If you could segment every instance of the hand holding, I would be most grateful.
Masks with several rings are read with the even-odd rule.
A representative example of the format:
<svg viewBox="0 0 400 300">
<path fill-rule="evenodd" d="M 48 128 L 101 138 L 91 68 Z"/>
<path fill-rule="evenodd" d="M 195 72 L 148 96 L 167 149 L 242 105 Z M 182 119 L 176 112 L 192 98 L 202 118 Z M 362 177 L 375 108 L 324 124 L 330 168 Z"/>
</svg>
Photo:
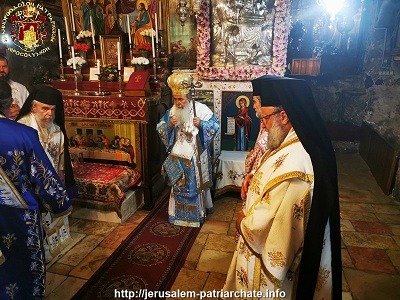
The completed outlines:
<svg viewBox="0 0 400 300">
<path fill-rule="evenodd" d="M 177 118 L 175 116 L 171 116 L 169 122 L 171 126 L 176 126 L 177 124 Z"/>
<path fill-rule="evenodd" d="M 201 122 L 200 118 L 198 117 L 194 117 L 193 120 L 193 124 L 195 127 L 199 127 Z"/>
</svg>

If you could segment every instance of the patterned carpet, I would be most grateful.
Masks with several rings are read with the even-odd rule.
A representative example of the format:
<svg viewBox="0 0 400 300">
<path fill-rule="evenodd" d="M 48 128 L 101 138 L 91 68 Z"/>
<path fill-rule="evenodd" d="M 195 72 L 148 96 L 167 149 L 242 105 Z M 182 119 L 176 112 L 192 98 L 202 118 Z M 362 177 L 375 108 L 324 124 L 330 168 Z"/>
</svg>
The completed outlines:
<svg viewBox="0 0 400 300">
<path fill-rule="evenodd" d="M 194 241 L 200 229 L 183 227 L 173 225 L 168 222 L 168 199 L 169 193 L 164 193 L 153 209 L 137 228 L 133 231 L 121 245 L 107 260 L 102 266 L 78 292 L 72 299 L 114 299 L 119 292 L 124 291 L 131 291 L 136 296 L 131 299 L 142 299 L 141 295 L 141 291 L 145 290 L 150 291 L 162 291 L 170 288 L 179 272 Z"/>
</svg>

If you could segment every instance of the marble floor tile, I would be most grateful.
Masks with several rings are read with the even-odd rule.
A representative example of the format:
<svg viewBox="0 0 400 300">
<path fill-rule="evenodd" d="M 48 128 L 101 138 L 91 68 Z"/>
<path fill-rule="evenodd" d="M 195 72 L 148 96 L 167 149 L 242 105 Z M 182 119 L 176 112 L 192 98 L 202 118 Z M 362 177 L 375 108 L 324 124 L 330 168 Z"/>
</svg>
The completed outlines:
<svg viewBox="0 0 400 300">
<path fill-rule="evenodd" d="M 348 202 L 341 202 L 340 205 L 340 209 L 342 212 L 347 211 L 365 212 L 369 212 L 371 213 L 376 212 L 373 207 L 373 204 L 354 203 Z"/>
<path fill-rule="evenodd" d="M 380 272 L 384 273 L 395 274 L 396 271 L 392 263 L 385 250 L 379 249 L 366 248 L 358 247 L 354 247 L 350 246 L 352 247 L 348 247 L 348 251 L 353 261 L 356 268 L 360 270 Z"/>
<path fill-rule="evenodd" d="M 149 211 L 143 210 L 138 210 L 129 218 L 128 219 L 125 223 L 139 223 L 148 215 Z"/>
<path fill-rule="evenodd" d="M 224 198 L 222 198 L 215 200 L 214 201 L 214 213 L 210 215 L 207 216 L 207 220 L 222 221 L 228 221 L 232 220 L 235 211 L 237 200 L 236 198 L 228 197 Z"/>
<path fill-rule="evenodd" d="M 77 266 L 94 248 L 96 248 L 104 238 L 104 237 L 100 236 L 90 235 L 86 237 L 79 243 L 61 258 L 60 258 L 58 262 L 69 265 L 73 266 Z"/>
<path fill-rule="evenodd" d="M 80 233 L 75 232 L 71 231 L 71 239 L 72 239 L 68 245 L 57 254 L 55 255 L 53 255 L 53 259 L 48 263 L 46 265 L 47 268 L 49 268 L 55 263 L 62 257 L 67 253 L 77 244 L 83 239 L 86 237 L 86 234 Z"/>
<path fill-rule="evenodd" d="M 375 214 L 379 221 L 380 221 L 387 224 L 393 224 L 400 225 L 400 214 L 395 214 L 397 215 L 389 214 L 377 213 Z"/>
<path fill-rule="evenodd" d="M 46 298 L 46 300 L 70 300 L 83 285 L 85 284 L 86 280 L 81 279 L 73 277 L 69 277 L 64 281 L 51 293 Z"/>
<path fill-rule="evenodd" d="M 109 235 L 104 238 L 100 245 L 102 247 L 117 249 L 121 244 L 134 229 L 138 225 L 131 223 L 123 223 L 112 231 Z"/>
<path fill-rule="evenodd" d="M 398 205 L 388 205 L 376 204 L 372 204 L 372 206 L 374 210 L 376 213 L 380 213 L 396 215 L 400 218 L 400 206 Z"/>
<path fill-rule="evenodd" d="M 189 291 L 200 292 L 203 288 L 206 282 L 209 275 L 209 273 L 196 270 L 191 270 L 183 268 L 179 273 L 173 285 L 170 290 L 175 291 L 179 290 L 182 291 Z M 187 298 L 177 298 L 180 299 L 198 299 L 198 297 L 189 297 Z M 168 298 L 171 299 L 177 299 L 175 298 Z"/>
<path fill-rule="evenodd" d="M 233 255 L 233 252 L 218 251 L 206 249 L 202 251 L 197 268 L 197 270 L 207 272 L 215 272 L 225 274 L 227 274 Z"/>
<path fill-rule="evenodd" d="M 105 261 L 114 251 L 114 249 L 101 247 L 97 247 L 83 259 L 70 273 L 70 276 L 72 276 L 84 279 L 89 279 L 94 273 Z"/>
<path fill-rule="evenodd" d="M 360 220 L 362 221 L 367 220 L 373 222 L 379 222 L 378 218 L 376 217 L 374 213 L 364 212 L 345 211 L 341 211 L 340 214 L 341 218 L 345 220 L 352 220 L 350 221 L 356 220 Z"/>
<path fill-rule="evenodd" d="M 393 235 L 398 236 L 400 236 L 400 225 L 392 224 L 388 224 L 388 226 L 389 226 L 391 230 Z"/>
<path fill-rule="evenodd" d="M 344 268 L 344 273 L 351 292 L 352 296 L 354 300 L 379 300 L 383 299 L 388 300 L 393 300 L 400 299 L 400 276 L 384 273 L 369 272 L 348 268 Z"/>
<path fill-rule="evenodd" d="M 200 232 L 205 233 L 212 233 L 217 234 L 226 235 L 229 229 L 230 223 L 231 222 L 223 221 L 217 221 L 207 220 L 203 225 L 201 228 Z"/>
<path fill-rule="evenodd" d="M 206 292 L 209 291 L 220 291 L 223 287 L 226 279 L 226 275 L 224 274 L 212 272 L 209 275 L 204 287 L 203 288 L 202 290 Z M 212 300 L 217 300 L 220 298 L 216 297 L 207 297 L 207 300 L 209 299 Z"/>
<path fill-rule="evenodd" d="M 392 263 L 395 267 L 400 267 L 400 251 L 394 250 L 387 250 L 387 253 Z"/>
<path fill-rule="evenodd" d="M 205 234 L 200 232 L 196 238 L 196 239 L 193 244 L 191 249 L 190 250 L 186 259 L 186 261 L 195 262 L 195 266 L 197 266 L 197 263 L 203 250 L 205 245 L 208 238 L 208 234 Z"/>
<path fill-rule="evenodd" d="M 205 245 L 205 249 L 210 250 L 222 251 L 233 252 L 236 246 L 236 243 L 233 236 L 223 236 L 216 234 L 209 234 L 208 238 Z"/>
<path fill-rule="evenodd" d="M 386 224 L 378 222 L 374 222 L 364 221 L 353 220 L 351 222 L 357 232 L 361 232 L 375 234 L 386 235 L 390 235 L 391 232 L 389 226 Z"/>
<path fill-rule="evenodd" d="M 390 249 L 395 250 L 399 249 L 398 245 L 395 242 L 390 236 L 379 235 L 375 234 L 371 234 L 356 232 L 341 232 L 343 242 L 348 246 L 355 246 L 368 248 L 385 249 Z"/>
<path fill-rule="evenodd" d="M 347 283 L 347 281 L 345 277 L 343 270 L 342 272 L 342 291 L 346 291 L 347 292 L 349 291 L 349 287 Z"/>
<path fill-rule="evenodd" d="M 101 221 L 97 221 L 82 219 L 81 219 L 75 223 L 71 226 L 70 227 L 71 231 L 83 233 L 89 235 L 100 235 L 104 236 L 109 234 L 112 231 L 118 226 L 118 224 Z"/>
<path fill-rule="evenodd" d="M 48 272 L 46 272 L 46 282 L 45 297 L 46 297 L 51 293 L 63 282 L 67 279 L 67 276 L 62 275 L 54 273 Z"/>
<path fill-rule="evenodd" d="M 354 229 L 352 222 L 349 220 L 341 219 L 340 221 L 341 231 L 355 231 L 355 227 Z"/>
<path fill-rule="evenodd" d="M 347 250 L 348 249 L 341 249 L 342 265 L 344 267 L 354 267 L 352 260 Z"/>
<path fill-rule="evenodd" d="M 400 247 L 400 236 L 394 236 L 392 237 L 395 242 L 396 242 L 399 247 Z"/>
<path fill-rule="evenodd" d="M 46 270 L 49 272 L 54 273 L 56 274 L 68 276 L 69 272 L 73 269 L 73 266 L 68 265 L 57 262 L 56 262 Z"/>
</svg>

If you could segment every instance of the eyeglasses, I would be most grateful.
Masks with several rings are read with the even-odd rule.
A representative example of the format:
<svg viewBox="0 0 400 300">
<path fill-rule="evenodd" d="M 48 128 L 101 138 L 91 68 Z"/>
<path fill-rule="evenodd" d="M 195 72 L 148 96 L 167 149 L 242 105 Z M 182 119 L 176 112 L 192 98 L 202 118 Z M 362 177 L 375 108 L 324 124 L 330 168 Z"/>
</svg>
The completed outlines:
<svg viewBox="0 0 400 300">
<path fill-rule="evenodd" d="M 280 110 L 276 111 L 270 114 L 259 117 L 260 120 L 264 119 L 268 121 L 268 119 L 272 116 L 277 114 L 281 112 L 283 110 Z"/>
</svg>

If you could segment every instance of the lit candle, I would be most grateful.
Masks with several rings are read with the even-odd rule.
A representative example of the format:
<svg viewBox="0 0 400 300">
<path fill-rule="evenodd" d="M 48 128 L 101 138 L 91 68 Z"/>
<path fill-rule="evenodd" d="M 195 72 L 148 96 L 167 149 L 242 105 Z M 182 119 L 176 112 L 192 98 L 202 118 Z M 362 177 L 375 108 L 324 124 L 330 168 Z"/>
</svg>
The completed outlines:
<svg viewBox="0 0 400 300">
<path fill-rule="evenodd" d="M 92 43 L 95 44 L 95 33 L 93 23 L 92 16 L 90 16 L 90 24 L 92 36 Z"/>
<path fill-rule="evenodd" d="M 122 70 L 121 69 L 121 58 L 120 47 L 120 43 L 118 40 L 117 45 L 117 51 L 118 67 L 118 71 Z"/>
<path fill-rule="evenodd" d="M 71 47 L 72 58 L 73 68 L 75 71 L 76 69 L 75 56 L 73 47 Z"/>
<path fill-rule="evenodd" d="M 97 74 L 100 74 L 101 70 L 100 69 L 100 61 L 98 58 L 97 63 Z"/>
<path fill-rule="evenodd" d="M 126 14 L 127 29 L 128 37 L 129 45 L 133 44 L 132 43 L 132 39 L 131 35 L 130 26 L 129 16 L 130 15 Z"/>
<path fill-rule="evenodd" d="M 151 36 L 151 40 L 152 52 L 152 57 L 155 58 L 155 49 L 154 42 L 154 38 L 155 37 Z"/>
<path fill-rule="evenodd" d="M 155 13 L 155 29 L 156 41 L 156 45 L 158 45 L 158 26 L 157 13 Z"/>
<path fill-rule="evenodd" d="M 68 45 L 71 45 L 71 41 L 69 29 L 67 19 L 67 17 L 64 17 L 65 26 L 66 30 L 67 40 Z"/>
<path fill-rule="evenodd" d="M 59 52 L 59 56 L 61 60 L 63 56 L 62 55 L 62 48 L 61 33 L 59 27 L 58 30 L 58 38 Z"/>
<path fill-rule="evenodd" d="M 73 5 L 74 4 L 70 3 L 70 11 L 72 22 L 72 30 L 75 32 L 76 31 L 75 22 L 74 14 Z"/>
</svg>

